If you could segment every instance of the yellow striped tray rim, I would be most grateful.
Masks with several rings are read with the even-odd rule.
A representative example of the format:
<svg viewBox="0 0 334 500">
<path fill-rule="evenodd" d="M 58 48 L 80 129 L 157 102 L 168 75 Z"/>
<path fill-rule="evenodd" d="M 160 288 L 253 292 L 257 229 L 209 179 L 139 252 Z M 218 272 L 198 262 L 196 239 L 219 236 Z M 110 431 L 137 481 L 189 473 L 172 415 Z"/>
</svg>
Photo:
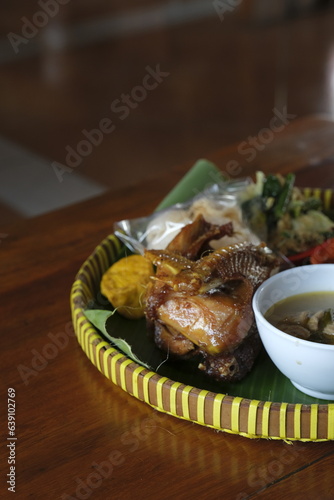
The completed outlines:
<svg viewBox="0 0 334 500">
<path fill-rule="evenodd" d="M 290 441 L 326 441 L 334 439 L 334 404 L 316 404 L 308 405 L 280 402 L 260 401 L 217 393 L 196 388 L 162 376 L 139 365 L 105 341 L 101 333 L 95 329 L 85 317 L 84 311 L 88 303 L 99 292 L 100 280 L 103 272 L 117 260 L 123 248 L 122 244 L 115 235 L 108 235 L 97 247 L 80 268 L 72 287 L 70 299 L 73 325 L 79 343 L 89 359 L 103 375 L 132 396 L 148 404 L 157 410 L 173 416 L 218 430 L 251 438 L 260 438 Z M 305 189 L 307 196 L 316 196 L 322 199 L 327 209 L 333 204 L 332 190 Z"/>
</svg>

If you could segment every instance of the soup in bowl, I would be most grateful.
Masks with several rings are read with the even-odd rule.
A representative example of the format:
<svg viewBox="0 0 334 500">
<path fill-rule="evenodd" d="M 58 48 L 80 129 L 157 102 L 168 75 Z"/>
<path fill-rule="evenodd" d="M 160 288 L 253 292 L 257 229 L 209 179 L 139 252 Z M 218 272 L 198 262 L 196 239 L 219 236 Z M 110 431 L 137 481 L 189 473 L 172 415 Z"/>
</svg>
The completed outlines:
<svg viewBox="0 0 334 500">
<path fill-rule="evenodd" d="M 275 275 L 264 282 L 258 289 L 253 298 L 253 308 L 258 329 L 264 346 L 269 356 L 280 371 L 287 376 L 295 387 L 304 393 L 317 398 L 329 400 L 334 400 L 334 312 L 334 264 L 319 264 L 292 268 Z"/>
</svg>

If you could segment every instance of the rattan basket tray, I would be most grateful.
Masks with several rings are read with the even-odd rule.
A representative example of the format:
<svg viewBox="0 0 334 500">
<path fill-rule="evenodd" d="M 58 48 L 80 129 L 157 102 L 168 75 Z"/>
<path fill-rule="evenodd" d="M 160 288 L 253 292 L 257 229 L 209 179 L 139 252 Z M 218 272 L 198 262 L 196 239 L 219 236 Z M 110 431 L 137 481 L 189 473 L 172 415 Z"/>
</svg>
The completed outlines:
<svg viewBox="0 0 334 500">
<path fill-rule="evenodd" d="M 113 234 L 100 243 L 92 254 L 83 264 L 77 275 L 71 291 L 72 318 L 77 338 L 84 352 L 101 373 L 132 396 L 165 413 L 219 430 L 237 434 L 251 438 L 265 438 L 287 440 L 314 441 L 334 440 L 334 404 L 321 403 L 317 400 L 306 404 L 295 400 L 293 395 L 280 401 L 262 400 L 237 394 L 237 388 L 233 395 L 211 390 L 203 387 L 199 388 L 159 374 L 136 363 L 105 340 L 102 335 L 87 319 L 84 312 L 87 305 L 94 300 L 99 291 L 102 274 L 119 258 L 123 250 L 123 246 Z M 332 196 L 328 189 L 326 192 L 308 190 L 309 193 L 324 197 L 327 207 L 332 203 Z"/>
</svg>

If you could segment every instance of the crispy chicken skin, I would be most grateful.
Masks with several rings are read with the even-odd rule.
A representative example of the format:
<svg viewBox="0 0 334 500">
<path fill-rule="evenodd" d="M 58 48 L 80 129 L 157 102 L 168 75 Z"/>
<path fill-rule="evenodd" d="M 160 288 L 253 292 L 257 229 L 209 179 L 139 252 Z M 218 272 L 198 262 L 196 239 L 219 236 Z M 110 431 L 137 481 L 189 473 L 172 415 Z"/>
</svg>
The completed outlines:
<svg viewBox="0 0 334 500">
<path fill-rule="evenodd" d="M 249 304 L 233 299 L 229 295 L 219 292 L 211 294 L 189 296 L 175 292 L 171 292 L 167 297 L 166 301 L 162 303 L 159 309 L 159 321 L 188 338 L 189 340 L 209 354 L 215 355 L 228 350 L 232 349 L 242 341 L 247 335 L 253 320 L 253 315 L 252 310 Z"/>
<path fill-rule="evenodd" d="M 252 368 L 255 360 L 261 349 L 262 344 L 257 331 L 255 327 L 251 327 L 248 335 L 244 340 L 233 352 L 225 352 L 218 356 L 210 356 L 203 352 L 203 361 L 199 364 L 199 368 L 209 376 L 217 380 L 228 381 L 237 381 L 243 379 Z"/>
<path fill-rule="evenodd" d="M 167 250 L 183 255 L 191 260 L 195 260 L 208 250 L 212 251 L 210 245 L 210 241 L 219 239 L 225 236 L 232 236 L 233 232 L 233 226 L 231 222 L 223 225 L 218 225 L 212 224 L 206 221 L 200 213 L 193 222 L 187 225 L 182 229 L 168 245 Z"/>
<path fill-rule="evenodd" d="M 195 261 L 168 249 L 163 251 L 154 250 L 146 251 L 145 255 L 156 267 L 156 273 L 148 286 L 146 298 L 146 318 L 158 346 L 172 355 L 184 357 L 201 354 L 202 358 L 199 368 L 217 380 L 240 380 L 251 368 L 260 348 L 260 341 L 255 328 L 251 302 L 255 290 L 271 273 L 277 264 L 277 260 L 267 251 L 264 245 L 256 246 L 249 244 L 237 244 L 207 254 Z"/>
</svg>

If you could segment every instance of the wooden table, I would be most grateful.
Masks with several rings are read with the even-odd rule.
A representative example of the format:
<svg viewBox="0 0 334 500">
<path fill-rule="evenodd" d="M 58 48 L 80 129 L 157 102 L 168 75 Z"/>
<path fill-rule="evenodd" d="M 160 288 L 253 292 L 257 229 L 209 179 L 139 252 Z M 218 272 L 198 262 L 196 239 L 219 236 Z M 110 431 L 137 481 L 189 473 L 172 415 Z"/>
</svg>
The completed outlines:
<svg viewBox="0 0 334 500">
<path fill-rule="evenodd" d="M 334 465 L 334 442 L 312 443 L 254 440 L 213 430 L 160 413 L 125 393 L 106 378 L 91 364 L 72 334 L 69 301 L 70 288 L 79 267 L 94 248 L 112 229 L 113 220 L 149 214 L 186 171 L 189 165 L 171 169 L 160 178 L 148 180 L 129 190 L 108 193 L 98 198 L 12 226 L 0 228 L 1 358 L 1 426 L 2 430 L 1 463 L 1 498 L 64 499 L 80 499 L 93 498 L 106 500 L 192 498 L 221 499 L 268 498 L 312 498 L 330 499 L 334 497 L 334 481 L 331 469 Z M 250 144 L 236 144 L 210 156 L 223 170 L 239 165 L 241 175 L 252 174 L 258 167 L 266 171 L 296 171 L 299 184 L 334 188 L 334 123 L 313 117 L 293 121 L 282 130 L 275 132 L 269 142 L 269 133 L 259 131 L 259 137 L 267 138 L 267 142 L 252 159 L 243 152 Z M 5 445 L 12 442 L 7 429 L 7 391 L 10 387 L 15 389 L 16 442 L 12 448 Z M 16 496 L 10 496 L 8 480 L 10 458 L 15 458 L 15 482 Z"/>
</svg>

